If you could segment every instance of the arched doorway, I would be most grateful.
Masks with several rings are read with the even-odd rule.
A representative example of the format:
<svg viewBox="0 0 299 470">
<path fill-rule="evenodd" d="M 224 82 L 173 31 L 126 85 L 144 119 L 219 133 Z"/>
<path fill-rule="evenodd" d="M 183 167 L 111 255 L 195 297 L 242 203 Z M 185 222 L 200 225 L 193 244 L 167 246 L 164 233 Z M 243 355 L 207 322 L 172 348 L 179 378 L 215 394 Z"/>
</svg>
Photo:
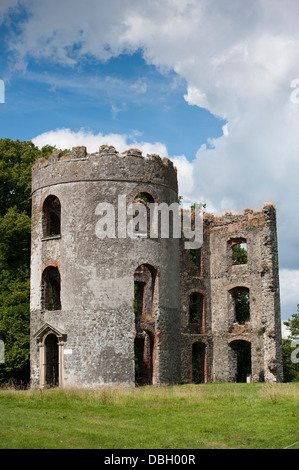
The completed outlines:
<svg viewBox="0 0 299 470">
<path fill-rule="evenodd" d="M 40 367 L 39 379 L 40 387 L 63 386 L 63 354 L 64 346 L 67 340 L 67 336 L 64 332 L 53 326 L 47 323 L 45 323 L 33 336 L 36 340 L 39 351 L 40 363 L 39 361 Z"/>
<path fill-rule="evenodd" d="M 56 335 L 51 333 L 52 334 L 48 334 L 45 340 L 45 385 L 49 387 L 59 386 L 59 364 L 58 343 L 58 339 Z"/>
<path fill-rule="evenodd" d="M 237 340 L 230 341 L 230 345 L 232 354 L 231 362 L 232 360 L 232 368 L 235 381 L 239 383 L 247 381 L 247 376 L 251 375 L 252 371 L 251 358 L 251 342 L 249 341 L 239 339 Z"/>
<path fill-rule="evenodd" d="M 203 342 L 195 341 L 192 345 L 192 383 L 207 383 L 207 363 L 206 350 L 206 346 Z"/>
</svg>

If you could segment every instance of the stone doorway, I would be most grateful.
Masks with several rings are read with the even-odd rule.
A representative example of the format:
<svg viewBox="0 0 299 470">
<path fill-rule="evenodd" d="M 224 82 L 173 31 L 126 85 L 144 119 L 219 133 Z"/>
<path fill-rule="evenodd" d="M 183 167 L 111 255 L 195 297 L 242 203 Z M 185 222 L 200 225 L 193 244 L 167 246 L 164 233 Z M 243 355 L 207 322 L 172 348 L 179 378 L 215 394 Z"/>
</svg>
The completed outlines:
<svg viewBox="0 0 299 470">
<path fill-rule="evenodd" d="M 207 364 L 206 349 L 206 345 L 201 342 L 197 341 L 192 344 L 192 383 L 207 383 Z"/>
<path fill-rule="evenodd" d="M 232 365 L 235 381 L 238 383 L 246 382 L 248 376 L 252 375 L 251 352 L 251 342 L 244 340 L 232 340 L 230 344 L 232 355 Z"/>
</svg>

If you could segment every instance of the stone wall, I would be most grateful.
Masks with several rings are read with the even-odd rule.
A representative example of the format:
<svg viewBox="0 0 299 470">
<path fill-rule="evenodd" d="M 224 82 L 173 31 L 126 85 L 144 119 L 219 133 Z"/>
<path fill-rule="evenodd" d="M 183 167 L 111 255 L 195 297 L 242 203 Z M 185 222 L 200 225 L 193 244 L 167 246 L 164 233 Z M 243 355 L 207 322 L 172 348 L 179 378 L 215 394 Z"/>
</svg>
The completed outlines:
<svg viewBox="0 0 299 470">
<path fill-rule="evenodd" d="M 201 272 L 190 266 L 189 253 L 181 249 L 182 281 L 182 349 L 183 381 L 190 381 L 190 362 L 191 346 L 194 341 L 204 342 L 207 346 L 207 358 L 208 368 L 206 380 L 221 381 L 236 381 L 236 358 L 234 346 L 243 341 L 251 344 L 251 380 L 273 382 L 282 380 L 281 337 L 278 262 L 275 207 L 271 204 L 265 204 L 262 211 L 245 210 L 241 215 L 228 213 L 220 217 L 205 213 Z M 190 293 L 195 290 L 203 292 L 205 299 L 205 331 L 199 332 L 191 331 L 192 325 L 188 324 L 188 301 Z M 232 292 L 239 290 L 249 290 L 250 308 L 250 319 L 243 324 L 236 322 Z M 248 259 L 246 264 L 234 265 L 232 261 L 232 240 L 246 240 Z"/>
</svg>

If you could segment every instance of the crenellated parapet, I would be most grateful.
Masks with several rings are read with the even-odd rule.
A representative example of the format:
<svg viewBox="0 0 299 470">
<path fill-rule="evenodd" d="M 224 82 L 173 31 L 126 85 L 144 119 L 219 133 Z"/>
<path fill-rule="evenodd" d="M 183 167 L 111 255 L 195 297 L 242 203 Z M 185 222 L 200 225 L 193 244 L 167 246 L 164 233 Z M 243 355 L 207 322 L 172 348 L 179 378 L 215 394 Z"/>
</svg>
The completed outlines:
<svg viewBox="0 0 299 470">
<path fill-rule="evenodd" d="M 38 159 L 33 167 L 32 187 L 32 191 L 51 185 L 75 181 L 90 181 L 94 180 L 127 181 L 133 182 L 158 184 L 169 188 L 177 192 L 178 188 L 177 183 L 177 171 L 170 159 L 154 154 L 149 154 L 144 157 L 139 149 L 132 148 L 120 153 L 112 146 L 102 145 L 97 153 L 88 154 L 85 146 L 73 147 L 69 154 L 65 154 L 61 150 L 56 151 L 47 158 Z"/>
<path fill-rule="evenodd" d="M 265 203 L 261 210 L 255 210 L 248 208 L 242 212 L 238 213 L 227 212 L 222 215 L 217 216 L 210 213 L 205 213 L 203 216 L 206 229 L 209 230 L 223 231 L 224 232 L 228 230 L 228 226 L 230 232 L 243 229 L 248 231 L 252 227 L 262 226 L 268 223 L 276 223 L 276 206 L 272 203 Z"/>
</svg>

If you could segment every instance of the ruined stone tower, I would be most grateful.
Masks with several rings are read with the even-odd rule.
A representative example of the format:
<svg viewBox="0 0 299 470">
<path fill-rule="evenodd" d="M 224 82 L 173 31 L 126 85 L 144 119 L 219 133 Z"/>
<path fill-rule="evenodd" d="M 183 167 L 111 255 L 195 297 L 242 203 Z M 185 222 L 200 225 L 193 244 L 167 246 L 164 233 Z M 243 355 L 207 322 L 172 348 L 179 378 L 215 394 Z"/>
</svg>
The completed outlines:
<svg viewBox="0 0 299 470">
<path fill-rule="evenodd" d="M 95 387 L 104 384 L 130 386 L 135 385 L 134 336 L 150 350 L 151 360 L 147 372 L 153 383 L 172 383 L 180 381 L 180 288 L 179 239 L 161 240 L 140 237 L 136 239 L 116 237 L 101 239 L 96 236 L 97 208 L 99 203 L 110 203 L 116 208 L 119 195 L 125 195 L 129 204 L 138 195 L 146 195 L 148 199 L 169 204 L 177 200 L 177 183 L 176 172 L 170 160 L 154 155 L 143 158 L 140 151 L 132 150 L 123 155 L 118 155 L 113 147 L 103 147 L 98 154 L 86 155 L 86 148 L 76 148 L 68 155 L 55 154 L 46 161 L 37 162 L 33 170 L 32 191 L 32 247 L 31 280 L 32 381 L 41 385 L 54 382 L 64 386 Z M 150 283 L 151 308 L 136 323 L 134 312 L 134 281 L 137 290 Z M 118 222 L 118 215 L 116 210 L 116 226 Z"/>
<path fill-rule="evenodd" d="M 140 200 L 147 210 L 151 202 L 170 205 L 178 200 L 176 169 L 170 160 L 154 155 L 143 156 L 136 148 L 119 155 L 113 147 L 102 146 L 98 153 L 88 155 L 84 146 L 75 148 L 67 155 L 57 152 L 47 159 L 38 160 L 33 168 L 32 183 L 31 317 L 31 380 L 33 388 L 57 385 L 65 387 L 134 386 L 136 382 L 166 384 L 186 382 L 231 381 L 282 381 L 278 264 L 275 208 L 266 204 L 261 212 L 246 211 L 238 215 L 227 214 L 218 218 L 208 214 L 204 217 L 204 238 L 202 249 L 186 250 L 182 238 L 151 238 L 140 230 L 136 237 L 127 237 L 119 226 L 124 213 L 119 207 Z M 97 221 L 109 212 L 98 209 L 101 203 L 115 206 L 115 232 L 103 239 L 97 235 Z M 246 256 L 241 263 L 235 263 L 234 246 L 246 246 Z"/>
</svg>

